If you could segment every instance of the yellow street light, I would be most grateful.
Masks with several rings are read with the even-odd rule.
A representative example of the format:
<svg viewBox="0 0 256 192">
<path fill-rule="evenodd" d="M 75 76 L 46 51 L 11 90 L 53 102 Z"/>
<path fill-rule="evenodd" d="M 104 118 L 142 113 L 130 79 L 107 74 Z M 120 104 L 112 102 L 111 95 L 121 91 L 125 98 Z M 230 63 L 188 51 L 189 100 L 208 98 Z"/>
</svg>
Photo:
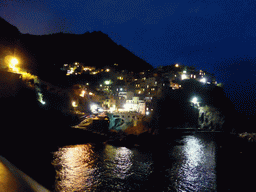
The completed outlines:
<svg viewBox="0 0 256 192">
<path fill-rule="evenodd" d="M 14 65 L 18 64 L 18 60 L 16 58 L 12 58 L 11 63 L 13 65 Z"/>
<path fill-rule="evenodd" d="M 16 68 L 17 63 L 18 65 L 18 60 L 17 59 L 13 57 L 10 61 L 9 67 L 14 71 L 18 71 L 18 68 Z"/>
<path fill-rule="evenodd" d="M 75 101 L 74 101 L 72 101 L 72 105 L 74 108 L 79 106 L 78 105 Z"/>
</svg>

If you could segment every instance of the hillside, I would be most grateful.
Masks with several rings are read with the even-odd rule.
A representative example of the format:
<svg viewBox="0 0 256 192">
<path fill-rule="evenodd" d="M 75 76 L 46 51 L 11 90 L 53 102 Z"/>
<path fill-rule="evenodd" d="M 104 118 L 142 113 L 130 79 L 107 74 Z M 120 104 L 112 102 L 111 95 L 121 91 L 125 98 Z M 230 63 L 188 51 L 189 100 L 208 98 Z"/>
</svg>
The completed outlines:
<svg viewBox="0 0 256 192">
<path fill-rule="evenodd" d="M 21 34 L 16 27 L 13 26 L 0 17 L 0 40 L 1 58 L 3 58 L 7 55 L 14 54 L 21 59 L 21 65 L 34 74 L 43 76 L 53 70 L 59 69 L 64 63 L 79 62 L 84 63 L 85 65 L 98 67 L 111 66 L 115 63 L 118 63 L 119 70 L 139 71 L 153 68 L 152 66 L 132 53 L 121 45 L 117 45 L 114 41 L 105 34 L 100 31 L 95 31 L 91 33 L 87 32 L 80 35 L 75 34 L 61 33 L 46 35 L 39 35 Z"/>
<path fill-rule="evenodd" d="M 38 68 L 43 74 L 47 71 L 55 64 L 59 68 L 63 66 L 63 64 L 77 61 L 89 66 L 103 67 L 111 65 L 111 66 L 115 63 L 119 64 L 120 69 L 125 69 L 129 70 L 138 71 L 145 69 L 152 69 L 152 66 L 133 54 L 122 46 L 115 43 L 105 34 L 99 31 L 98 32 L 86 33 L 81 35 L 60 33 L 56 34 L 38 36 L 34 35 L 24 34 L 21 37 L 21 42 L 23 46 L 31 53 L 37 62 Z"/>
</svg>

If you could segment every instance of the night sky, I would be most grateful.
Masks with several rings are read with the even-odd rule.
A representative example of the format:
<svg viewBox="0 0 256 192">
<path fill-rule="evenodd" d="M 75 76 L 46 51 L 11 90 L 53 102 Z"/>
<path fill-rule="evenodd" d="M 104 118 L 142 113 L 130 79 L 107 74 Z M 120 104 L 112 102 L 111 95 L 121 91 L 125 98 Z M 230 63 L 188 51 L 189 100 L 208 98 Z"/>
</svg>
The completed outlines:
<svg viewBox="0 0 256 192">
<path fill-rule="evenodd" d="M 115 42 L 123 46 L 155 67 L 177 63 L 190 66 L 194 66 L 198 69 L 206 70 L 216 75 L 217 81 L 225 83 L 225 91 L 240 112 L 247 114 L 255 114 L 256 77 L 256 59 L 255 55 L 256 51 L 256 11 L 256 2 L 252 0 L 243 0 L 239 1 L 233 0 L 164 0 L 75 0 L 51 0 L 2 0 L 0 4 L 0 16 L 10 23 L 18 28 L 21 33 L 27 33 L 37 35 L 42 35 L 60 32 L 78 34 L 82 34 L 88 31 L 101 31 L 106 34 Z"/>
</svg>

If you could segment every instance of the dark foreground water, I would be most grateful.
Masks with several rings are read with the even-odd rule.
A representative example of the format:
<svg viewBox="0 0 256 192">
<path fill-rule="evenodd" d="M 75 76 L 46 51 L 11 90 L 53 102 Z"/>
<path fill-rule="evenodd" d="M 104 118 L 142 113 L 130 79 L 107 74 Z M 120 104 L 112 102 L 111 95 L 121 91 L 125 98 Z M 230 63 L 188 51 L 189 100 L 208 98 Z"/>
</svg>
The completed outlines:
<svg viewBox="0 0 256 192">
<path fill-rule="evenodd" d="M 233 138 L 229 138 L 213 134 L 205 133 L 206 134 L 189 135 L 185 135 L 172 139 L 152 144 L 150 148 L 130 148 L 122 146 L 118 146 L 89 143 L 74 145 L 63 146 L 53 153 L 52 164 L 56 170 L 55 191 L 231 191 L 252 189 L 255 175 L 250 174 L 254 172 L 254 151 L 249 152 L 247 147 L 237 146 L 238 143 L 231 144 Z M 226 142 L 228 138 L 231 142 Z"/>
<path fill-rule="evenodd" d="M 142 150 L 134 148 L 120 147 L 113 146 L 108 144 L 98 148 L 91 143 L 61 147 L 58 151 L 54 152 L 53 160 L 53 164 L 56 170 L 56 191 L 142 191 L 140 190 L 169 191 L 175 189 L 178 191 L 216 191 L 217 187 L 216 176 L 216 147 L 214 141 L 207 141 L 202 138 L 188 135 L 180 140 L 180 145 L 172 146 L 171 143 L 166 143 L 167 146 L 150 150 Z"/>
<path fill-rule="evenodd" d="M 116 146 L 92 141 L 98 138 L 89 139 L 85 137 L 84 142 L 72 143 L 65 142 L 60 146 L 51 147 L 46 149 L 35 144 L 30 143 L 26 146 L 22 145 L 12 149 L 12 158 L 5 157 L 9 160 L 16 166 L 47 188 L 53 191 L 70 192 L 95 191 L 254 191 L 255 175 L 255 144 L 247 143 L 242 141 L 231 135 L 225 135 L 221 133 L 200 133 L 200 134 L 172 135 L 167 135 L 162 139 L 156 140 L 139 147 Z M 47 139 L 45 139 L 43 146 L 47 146 Z M 68 135 L 65 140 L 68 141 Z"/>
</svg>

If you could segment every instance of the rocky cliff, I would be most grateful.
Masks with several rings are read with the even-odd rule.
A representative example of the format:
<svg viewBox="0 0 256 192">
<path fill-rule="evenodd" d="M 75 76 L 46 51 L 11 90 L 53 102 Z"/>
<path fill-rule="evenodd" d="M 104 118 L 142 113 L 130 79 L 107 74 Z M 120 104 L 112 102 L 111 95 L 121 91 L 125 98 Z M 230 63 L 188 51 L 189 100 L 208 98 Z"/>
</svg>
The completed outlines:
<svg viewBox="0 0 256 192">
<path fill-rule="evenodd" d="M 222 128 L 225 121 L 225 117 L 217 108 L 212 106 L 209 106 L 205 105 L 207 106 L 199 107 L 199 116 L 198 123 L 199 127 L 198 128 L 206 130 L 221 131 Z"/>
<path fill-rule="evenodd" d="M 236 124 L 236 120 L 239 116 L 236 111 L 234 106 L 230 100 L 225 96 L 223 89 L 214 85 L 206 85 L 199 82 L 195 80 L 187 80 L 182 82 L 181 89 L 177 90 L 167 89 L 159 97 L 155 103 L 154 111 L 151 118 L 150 117 L 149 127 L 160 130 L 168 127 L 171 128 L 178 128 L 197 127 L 197 128 L 230 132 L 234 128 Z M 199 107 L 193 104 L 192 100 L 194 97 L 198 97 Z"/>
</svg>

